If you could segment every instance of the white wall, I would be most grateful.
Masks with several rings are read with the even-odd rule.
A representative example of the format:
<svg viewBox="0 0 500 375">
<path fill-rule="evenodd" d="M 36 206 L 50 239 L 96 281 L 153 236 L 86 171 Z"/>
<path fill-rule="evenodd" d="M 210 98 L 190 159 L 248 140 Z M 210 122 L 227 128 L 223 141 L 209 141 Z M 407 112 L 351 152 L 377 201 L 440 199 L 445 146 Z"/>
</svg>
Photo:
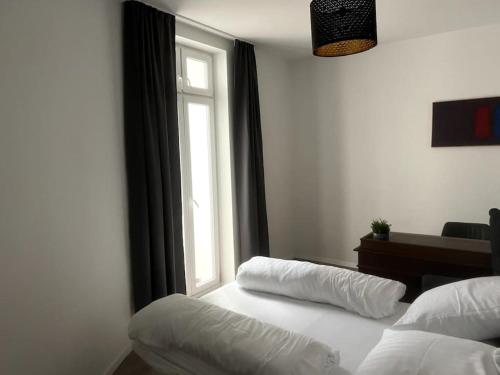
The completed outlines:
<svg viewBox="0 0 500 375">
<path fill-rule="evenodd" d="M 311 246 L 295 248 L 295 254 L 357 262 L 356 254 L 351 250 L 359 244 L 359 238 L 370 231 L 369 225 L 372 218 L 383 217 L 393 224 L 393 230 L 433 234 L 439 234 L 445 221 L 488 222 L 488 208 L 500 205 L 500 146 L 477 147 L 431 148 L 432 103 L 436 101 L 494 96 L 500 96 L 500 50 L 494 47 L 500 39 L 500 25 L 454 32 L 400 42 L 380 45 L 371 51 L 347 57 L 331 59 L 312 58 L 292 64 L 292 81 L 296 82 L 293 103 L 300 143 L 301 161 L 295 179 L 298 183 L 297 201 L 308 202 L 311 198 L 311 208 L 299 202 L 295 215 L 309 218 L 302 243 L 311 241 Z"/>
<path fill-rule="evenodd" d="M 119 0 L 55 0 L 47 1 L 7 0 L 0 3 L 0 299 L 0 373 L 21 375 L 28 374 L 102 374 L 121 351 L 128 345 L 127 326 L 130 315 L 130 299 L 124 158 L 122 125 L 121 50 L 121 9 Z"/>
<path fill-rule="evenodd" d="M 293 222 L 293 165 L 292 156 L 294 152 L 294 124 L 292 115 L 291 88 L 290 78 L 291 74 L 289 63 L 282 56 L 277 55 L 266 49 L 257 47 L 256 55 L 258 74 L 264 161 L 268 221 L 271 256 L 281 258 L 289 258 L 293 256 L 291 251 Z"/>
</svg>

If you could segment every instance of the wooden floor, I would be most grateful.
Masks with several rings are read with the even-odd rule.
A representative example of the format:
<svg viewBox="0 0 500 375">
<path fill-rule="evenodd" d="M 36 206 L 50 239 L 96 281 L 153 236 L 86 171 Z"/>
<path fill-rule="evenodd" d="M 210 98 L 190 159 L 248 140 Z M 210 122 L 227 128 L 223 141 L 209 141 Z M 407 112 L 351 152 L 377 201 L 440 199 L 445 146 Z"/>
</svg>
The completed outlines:
<svg viewBox="0 0 500 375">
<path fill-rule="evenodd" d="M 149 366 L 138 356 L 132 351 L 124 360 L 116 370 L 113 375 L 161 375 L 160 373 L 156 372 Z"/>
</svg>

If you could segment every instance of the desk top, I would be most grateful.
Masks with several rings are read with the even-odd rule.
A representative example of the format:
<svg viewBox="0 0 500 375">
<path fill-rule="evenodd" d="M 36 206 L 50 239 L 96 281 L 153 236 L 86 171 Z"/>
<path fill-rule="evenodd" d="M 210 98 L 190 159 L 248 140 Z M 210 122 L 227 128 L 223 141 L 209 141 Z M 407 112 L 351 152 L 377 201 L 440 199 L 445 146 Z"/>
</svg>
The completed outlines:
<svg viewBox="0 0 500 375">
<path fill-rule="evenodd" d="M 408 287 L 403 301 L 412 302 L 421 292 L 422 275 L 440 275 L 463 279 L 467 278 L 487 276 L 492 275 L 491 245 L 490 241 L 446 237 L 406 233 L 391 232 L 388 240 L 374 240 L 371 233 L 361 238 L 361 245 L 354 250 L 358 252 L 358 270 L 362 272 L 403 282 Z"/>
<path fill-rule="evenodd" d="M 361 238 L 362 243 L 370 242 L 373 243 L 375 242 L 382 246 L 386 243 L 390 243 L 393 245 L 399 244 L 403 245 L 418 246 L 432 248 L 444 249 L 491 254 L 491 246 L 490 241 L 438 236 L 430 235 L 395 232 L 390 232 L 389 240 L 386 241 L 373 239 L 372 233 L 370 233 Z"/>
</svg>

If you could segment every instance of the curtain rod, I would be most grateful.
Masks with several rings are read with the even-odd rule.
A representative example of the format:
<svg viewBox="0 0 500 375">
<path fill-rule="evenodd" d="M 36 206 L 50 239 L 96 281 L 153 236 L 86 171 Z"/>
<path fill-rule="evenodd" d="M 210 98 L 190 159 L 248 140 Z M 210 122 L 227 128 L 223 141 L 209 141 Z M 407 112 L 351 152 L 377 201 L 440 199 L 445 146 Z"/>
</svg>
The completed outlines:
<svg viewBox="0 0 500 375">
<path fill-rule="evenodd" d="M 217 35 L 222 37 L 226 39 L 233 40 L 237 39 L 253 45 L 254 43 L 220 30 L 210 26 L 204 24 L 189 18 L 176 14 L 175 13 L 176 20 L 180 21 L 180 22 L 203 30 Z"/>
<path fill-rule="evenodd" d="M 156 8 L 161 11 L 169 13 L 175 16 L 177 21 L 185 24 L 205 31 L 213 34 L 217 35 L 226 39 L 233 40 L 237 39 L 255 46 L 255 43 L 238 37 L 210 26 L 204 24 L 184 16 L 177 14 L 171 10 L 167 7 L 165 10 L 165 5 L 161 1 L 157 0 L 138 0 L 145 4 Z"/>
</svg>

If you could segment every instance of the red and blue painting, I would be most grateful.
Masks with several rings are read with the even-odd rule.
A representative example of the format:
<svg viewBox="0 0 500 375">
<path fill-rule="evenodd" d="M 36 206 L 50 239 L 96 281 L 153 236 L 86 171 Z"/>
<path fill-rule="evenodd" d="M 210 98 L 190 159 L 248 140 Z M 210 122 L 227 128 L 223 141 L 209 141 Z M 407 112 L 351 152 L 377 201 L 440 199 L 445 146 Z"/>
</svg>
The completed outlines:
<svg viewBox="0 0 500 375">
<path fill-rule="evenodd" d="M 432 147 L 466 146 L 489 145 L 500 145 L 500 97 L 487 98 L 438 102 L 433 103 Z"/>
</svg>

